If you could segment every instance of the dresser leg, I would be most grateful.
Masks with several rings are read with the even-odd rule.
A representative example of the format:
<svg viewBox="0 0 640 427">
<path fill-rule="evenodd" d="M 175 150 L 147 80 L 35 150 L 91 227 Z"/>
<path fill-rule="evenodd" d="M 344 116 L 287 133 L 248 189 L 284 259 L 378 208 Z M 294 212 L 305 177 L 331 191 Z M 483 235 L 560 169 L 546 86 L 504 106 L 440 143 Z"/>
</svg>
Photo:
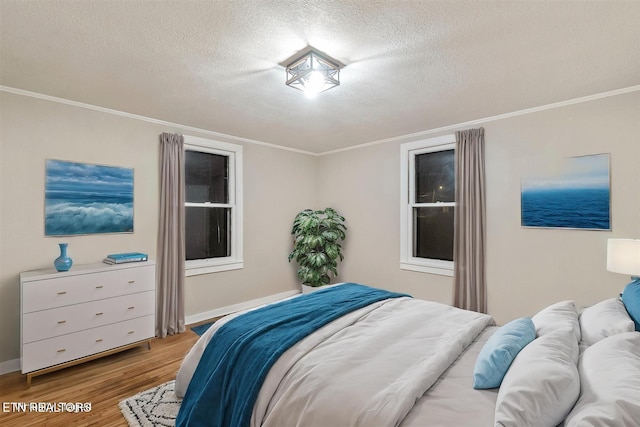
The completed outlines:
<svg viewBox="0 0 640 427">
<path fill-rule="evenodd" d="M 26 376 L 27 382 L 27 388 L 30 388 L 31 386 L 31 382 L 32 378 L 31 374 L 27 374 Z"/>
<path fill-rule="evenodd" d="M 147 342 L 148 350 L 152 349 L 151 348 L 150 345 L 150 341 Z"/>
</svg>

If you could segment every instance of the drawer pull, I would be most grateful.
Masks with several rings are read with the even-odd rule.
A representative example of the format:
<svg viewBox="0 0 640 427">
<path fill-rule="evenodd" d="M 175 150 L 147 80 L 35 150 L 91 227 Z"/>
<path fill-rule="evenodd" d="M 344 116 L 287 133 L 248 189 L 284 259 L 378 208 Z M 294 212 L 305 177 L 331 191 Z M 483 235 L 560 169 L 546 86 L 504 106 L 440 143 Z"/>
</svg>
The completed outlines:
<svg viewBox="0 0 640 427">
<path fill-rule="evenodd" d="M 67 293 L 66 291 L 62 291 L 57 293 L 59 295 L 63 295 Z"/>
<path fill-rule="evenodd" d="M 129 310 L 131 310 L 135 308 L 135 306 L 132 306 L 128 307 Z"/>
<path fill-rule="evenodd" d="M 128 334 L 132 334 L 135 332 L 133 331 L 129 331 Z"/>
<path fill-rule="evenodd" d="M 61 349 L 56 351 L 58 352 L 56 353 L 61 353 L 66 351 L 66 349 Z"/>
<path fill-rule="evenodd" d="M 66 320 L 62 320 L 57 322 L 58 324 L 62 324 L 66 323 Z"/>
<path fill-rule="evenodd" d="M 98 339 L 94 342 L 98 343 L 103 341 L 103 339 Z"/>
<path fill-rule="evenodd" d="M 131 284 L 135 283 L 135 280 L 132 280 L 128 281 L 129 284 Z"/>
<path fill-rule="evenodd" d="M 105 286 L 101 285 L 99 285 L 95 287 L 97 288 L 95 289 L 101 289 Z"/>
<path fill-rule="evenodd" d="M 96 316 L 100 316 L 103 315 L 103 312 L 100 312 L 96 313 Z"/>
</svg>

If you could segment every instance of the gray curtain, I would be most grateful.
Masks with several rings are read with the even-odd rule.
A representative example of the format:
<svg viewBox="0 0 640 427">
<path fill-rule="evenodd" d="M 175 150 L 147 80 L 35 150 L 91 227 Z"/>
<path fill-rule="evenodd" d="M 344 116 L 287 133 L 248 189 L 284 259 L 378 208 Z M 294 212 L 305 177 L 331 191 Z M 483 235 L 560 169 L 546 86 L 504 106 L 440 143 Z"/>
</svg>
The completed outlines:
<svg viewBox="0 0 640 427">
<path fill-rule="evenodd" d="M 456 132 L 456 206 L 454 218 L 454 287 L 453 292 L 454 306 L 483 313 L 487 313 L 485 273 L 485 251 L 486 229 L 484 143 L 484 128 Z"/>
<path fill-rule="evenodd" d="M 185 251 L 184 234 L 185 224 L 184 203 L 185 199 L 184 190 L 185 185 L 184 162 L 184 140 L 183 135 L 164 133 L 160 135 L 160 196 L 159 223 L 157 245 L 157 310 L 156 335 L 161 338 L 185 331 L 184 300 L 185 260 Z"/>
</svg>

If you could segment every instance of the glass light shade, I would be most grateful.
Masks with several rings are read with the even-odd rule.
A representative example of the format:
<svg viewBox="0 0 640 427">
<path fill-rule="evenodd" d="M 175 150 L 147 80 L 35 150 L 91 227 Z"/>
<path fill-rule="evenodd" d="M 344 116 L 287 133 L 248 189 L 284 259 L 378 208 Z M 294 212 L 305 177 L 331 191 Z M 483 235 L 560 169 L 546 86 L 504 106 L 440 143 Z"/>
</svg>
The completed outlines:
<svg viewBox="0 0 640 427">
<path fill-rule="evenodd" d="M 319 93 L 339 85 L 339 70 L 340 66 L 335 62 L 313 50 L 311 50 L 294 60 L 291 64 L 286 67 L 287 78 L 286 85 L 302 91 L 309 96 L 312 97 Z"/>
<path fill-rule="evenodd" d="M 627 274 L 634 276 L 640 276 L 640 240 L 636 239 L 608 239 L 607 252 L 607 270 L 618 273 Z"/>
<path fill-rule="evenodd" d="M 315 71 L 309 73 L 308 77 L 303 84 L 304 84 L 306 92 L 308 92 L 312 94 L 316 94 L 322 91 L 326 83 L 324 76 L 321 72 Z"/>
</svg>

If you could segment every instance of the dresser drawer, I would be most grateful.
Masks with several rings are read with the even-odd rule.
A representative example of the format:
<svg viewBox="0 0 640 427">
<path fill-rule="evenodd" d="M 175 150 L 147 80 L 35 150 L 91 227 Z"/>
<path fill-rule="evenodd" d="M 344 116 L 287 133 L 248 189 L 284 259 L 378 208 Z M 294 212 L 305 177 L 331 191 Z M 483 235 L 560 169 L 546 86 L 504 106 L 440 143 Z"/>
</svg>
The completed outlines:
<svg viewBox="0 0 640 427">
<path fill-rule="evenodd" d="M 155 319 L 153 315 L 142 317 L 83 331 L 34 342 L 23 345 L 22 364 L 22 373 L 26 373 L 66 362 L 86 356 L 113 349 L 120 346 L 155 337 Z"/>
<path fill-rule="evenodd" d="M 96 273 L 92 273 L 49 278 L 40 280 L 22 281 L 22 312 L 26 313 L 102 299 L 123 295 L 151 290 L 155 290 L 155 264 L 150 264 L 141 267 L 109 270 Z"/>
<path fill-rule="evenodd" d="M 31 342 L 58 336 L 139 317 L 155 314 L 155 291 L 147 291 L 138 293 L 57 308 L 28 313 L 23 316 L 22 333 L 22 344 Z"/>
</svg>

